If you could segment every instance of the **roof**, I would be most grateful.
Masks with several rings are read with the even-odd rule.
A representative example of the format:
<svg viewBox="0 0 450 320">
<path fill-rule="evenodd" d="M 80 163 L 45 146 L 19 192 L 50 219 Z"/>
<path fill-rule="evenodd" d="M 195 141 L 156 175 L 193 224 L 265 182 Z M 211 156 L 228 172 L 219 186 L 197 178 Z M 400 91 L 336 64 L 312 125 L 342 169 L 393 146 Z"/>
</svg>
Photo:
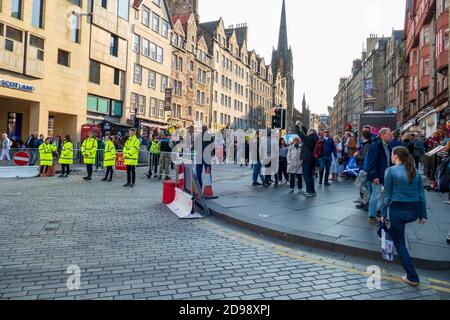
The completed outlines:
<svg viewBox="0 0 450 320">
<path fill-rule="evenodd" d="M 218 21 L 214 21 L 203 23 L 200 24 L 200 27 L 204 30 L 212 35 L 216 33 L 215 32 L 220 21 L 221 20 L 216 20 Z"/>
</svg>

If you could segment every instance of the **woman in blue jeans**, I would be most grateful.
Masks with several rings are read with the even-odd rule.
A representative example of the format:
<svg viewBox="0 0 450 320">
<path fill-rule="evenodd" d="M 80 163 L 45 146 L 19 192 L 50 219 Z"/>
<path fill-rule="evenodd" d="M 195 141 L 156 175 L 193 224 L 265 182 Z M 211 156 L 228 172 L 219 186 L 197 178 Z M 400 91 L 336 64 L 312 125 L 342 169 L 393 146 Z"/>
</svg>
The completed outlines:
<svg viewBox="0 0 450 320">
<path fill-rule="evenodd" d="M 384 221 L 389 208 L 390 224 L 391 222 L 390 232 L 400 260 L 406 274 L 402 279 L 407 284 L 413 286 L 418 286 L 420 281 L 405 243 L 405 228 L 406 224 L 418 221 L 423 225 L 428 221 L 425 194 L 422 177 L 416 169 L 414 159 L 406 147 L 397 147 L 392 152 L 392 161 L 396 166 L 388 168 L 385 174 L 384 195 L 382 210 L 382 221 Z"/>
</svg>

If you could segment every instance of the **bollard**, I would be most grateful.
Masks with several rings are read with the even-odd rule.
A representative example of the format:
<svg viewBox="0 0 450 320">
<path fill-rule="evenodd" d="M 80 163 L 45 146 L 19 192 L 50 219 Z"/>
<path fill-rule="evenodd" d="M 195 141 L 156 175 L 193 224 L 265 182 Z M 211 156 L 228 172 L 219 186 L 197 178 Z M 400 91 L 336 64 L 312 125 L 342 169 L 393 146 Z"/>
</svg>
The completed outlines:
<svg viewBox="0 0 450 320">
<path fill-rule="evenodd" d="M 176 191 L 176 182 L 169 180 L 163 182 L 163 192 L 162 203 L 167 205 L 172 203 L 175 199 Z"/>
</svg>

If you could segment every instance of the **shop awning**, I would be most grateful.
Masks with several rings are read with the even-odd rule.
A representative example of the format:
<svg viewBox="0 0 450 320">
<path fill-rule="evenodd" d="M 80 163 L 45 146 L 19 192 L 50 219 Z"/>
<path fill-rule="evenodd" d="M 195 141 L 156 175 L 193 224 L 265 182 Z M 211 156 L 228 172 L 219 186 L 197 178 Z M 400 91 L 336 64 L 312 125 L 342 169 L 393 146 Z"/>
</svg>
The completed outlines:
<svg viewBox="0 0 450 320">
<path fill-rule="evenodd" d="M 439 113 L 446 109 L 448 106 L 448 101 L 444 103 L 443 104 L 436 108 L 431 107 L 431 110 L 430 110 L 425 114 L 421 116 L 418 116 L 418 120 L 416 121 L 422 121 L 426 119 L 430 116 L 436 113 Z"/>
</svg>

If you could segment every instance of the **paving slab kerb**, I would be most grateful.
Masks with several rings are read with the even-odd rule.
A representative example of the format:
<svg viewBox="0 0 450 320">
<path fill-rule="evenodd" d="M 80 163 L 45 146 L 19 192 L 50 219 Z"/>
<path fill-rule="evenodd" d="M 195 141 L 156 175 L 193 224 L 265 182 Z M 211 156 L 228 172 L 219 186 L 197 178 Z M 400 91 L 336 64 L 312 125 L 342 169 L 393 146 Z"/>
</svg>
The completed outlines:
<svg viewBox="0 0 450 320">
<path fill-rule="evenodd" d="M 239 170 L 231 165 L 230 169 L 234 174 L 233 179 L 216 179 L 214 183 L 214 193 L 220 198 L 208 201 L 209 208 L 215 216 L 235 225 L 247 228 L 255 232 L 291 242 L 355 256 L 381 260 L 381 242 L 376 233 L 378 227 L 369 224 L 367 212 L 355 208 L 354 200 L 359 196 L 354 183 L 347 181 L 334 184 L 330 187 L 318 186 L 318 196 L 314 198 L 307 198 L 296 193 L 289 195 L 289 187 L 282 185 L 277 189 L 272 188 L 267 189 L 252 186 L 250 169 L 243 168 Z M 407 244 L 416 267 L 432 270 L 450 270 L 450 247 L 446 242 L 447 235 L 450 228 L 450 207 L 444 203 L 444 195 L 436 193 L 427 193 L 429 220 L 425 226 L 413 223 L 407 226 L 406 231 Z"/>
</svg>

